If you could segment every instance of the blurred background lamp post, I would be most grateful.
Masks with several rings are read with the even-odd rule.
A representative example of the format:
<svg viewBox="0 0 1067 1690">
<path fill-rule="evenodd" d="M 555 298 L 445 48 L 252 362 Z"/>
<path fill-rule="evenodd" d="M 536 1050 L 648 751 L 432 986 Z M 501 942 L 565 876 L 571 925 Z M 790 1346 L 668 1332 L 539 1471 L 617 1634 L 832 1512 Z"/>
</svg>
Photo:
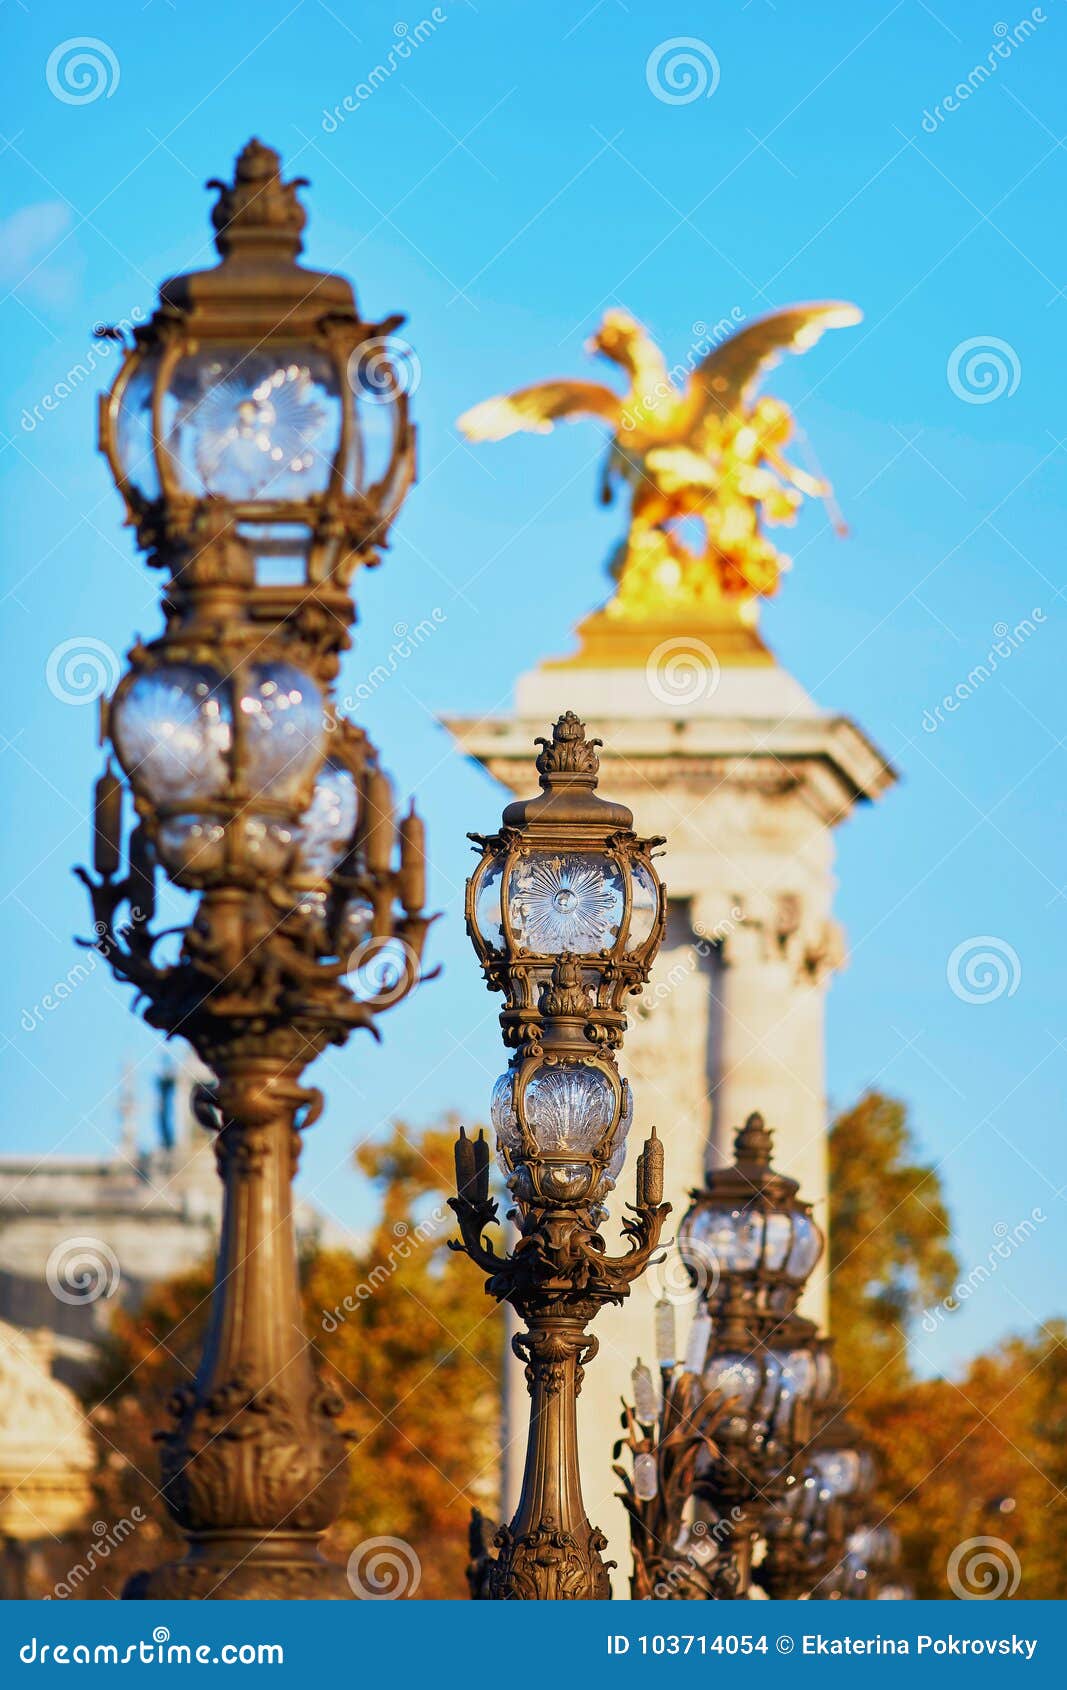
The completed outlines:
<svg viewBox="0 0 1067 1690">
<path fill-rule="evenodd" d="M 752 1114 L 735 1139 L 735 1164 L 709 1172 L 704 1189 L 696 1192 L 679 1229 L 678 1249 L 701 1296 L 682 1369 L 677 1370 L 672 1325 L 659 1310 L 656 1348 L 662 1376 L 661 1393 L 635 1369 L 635 1395 L 648 1398 L 631 1417 L 629 1445 L 634 1453 L 634 1478 L 623 1473 L 635 1561 L 634 1593 L 718 1598 L 749 1595 L 754 1548 L 771 1509 L 780 1507 L 817 1415 L 833 1388 L 832 1362 L 812 1323 L 796 1314 L 797 1301 L 822 1252 L 823 1238 L 795 1182 L 771 1167 L 772 1137 L 759 1114 Z M 654 1511 L 661 1517 L 654 1533 L 648 1527 Z"/>
<path fill-rule="evenodd" d="M 221 263 L 165 282 L 153 318 L 138 329 L 100 413 L 101 443 L 149 564 L 164 571 L 162 634 L 129 652 L 129 667 L 104 710 L 104 736 L 114 754 L 96 788 L 92 897 L 97 946 L 118 977 L 136 987 L 149 1025 L 187 1038 L 216 1079 L 197 1094 L 198 1116 L 214 1130 L 225 1205 L 210 1326 L 198 1377 L 171 1399 L 172 1427 L 161 1435 L 164 1501 L 190 1543 L 184 1560 L 135 1577 L 126 1594 L 145 1597 L 349 1597 L 344 1570 L 323 1560 L 317 1546 L 346 1494 L 345 1442 L 335 1423 L 342 1402 L 318 1383 L 301 1325 L 289 1189 L 303 1130 L 322 1112 L 322 1094 L 301 1084 L 303 1068 L 416 985 L 427 928 L 422 824 L 413 812 L 396 825 L 390 785 L 363 730 L 337 715 L 331 692 L 355 616 L 350 584 L 357 565 L 375 563 L 413 473 L 414 446 L 405 393 L 389 359 L 388 335 L 401 319 L 364 323 L 348 281 L 298 264 L 305 213 L 276 153 L 254 140 L 240 153 L 233 183 L 219 183 L 213 218 Z M 196 899 L 164 960 L 153 932 L 157 872 Z M 130 794 L 137 821 L 123 849 Z"/>
<path fill-rule="evenodd" d="M 528 1330 L 513 1339 L 532 1395 L 524 1482 L 515 1518 L 494 1534 L 475 1516 L 471 1584 L 474 1597 L 494 1599 L 605 1599 L 611 1596 L 602 1535 L 586 1518 L 578 1468 L 576 1403 L 585 1365 L 597 1351 L 587 1326 L 605 1303 L 622 1301 L 654 1251 L 669 1207 L 663 1203 L 663 1149 L 653 1130 L 637 1160 L 637 1197 L 623 1223 L 626 1252 L 609 1257 L 599 1230 L 607 1214 L 605 1202 L 622 1170 L 633 1109 L 629 1086 L 619 1073 L 615 1057 L 625 1030 L 624 999 L 645 983 L 665 928 L 665 895 L 651 853 L 662 840 L 639 840 L 628 808 L 597 796 L 598 757 L 579 718 L 568 712 L 557 721 L 536 762 L 542 794 L 507 805 L 499 833 L 472 837 L 482 856 L 467 888 L 467 923 L 489 987 L 506 999 L 500 1017 L 505 1044 L 515 1053 L 493 1090 L 491 1114 L 520 1237 L 513 1254 L 503 1257 L 482 1238 L 497 1209 L 489 1194 L 489 1145 L 461 1134 L 455 1150 L 458 1194 L 453 1201 L 466 1253 L 488 1274 L 487 1292 L 512 1304 Z"/>
</svg>

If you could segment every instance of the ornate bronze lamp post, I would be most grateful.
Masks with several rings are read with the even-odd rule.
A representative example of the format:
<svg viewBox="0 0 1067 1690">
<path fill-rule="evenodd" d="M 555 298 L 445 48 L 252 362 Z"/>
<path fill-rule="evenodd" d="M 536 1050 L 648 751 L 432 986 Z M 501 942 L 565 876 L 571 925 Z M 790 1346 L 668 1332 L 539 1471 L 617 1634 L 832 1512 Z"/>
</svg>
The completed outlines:
<svg viewBox="0 0 1067 1690">
<path fill-rule="evenodd" d="M 712 1497 L 714 1515 L 728 1529 L 729 1553 L 737 1565 L 737 1595 L 747 1595 L 752 1573 L 752 1555 L 768 1507 L 785 1491 L 800 1449 L 810 1436 L 812 1407 L 826 1369 L 819 1366 L 815 1327 L 794 1312 L 804 1285 L 820 1257 L 824 1242 L 808 1205 L 799 1197 L 797 1183 L 772 1167 L 773 1137 L 759 1114 L 751 1115 L 735 1140 L 735 1165 L 709 1173 L 704 1190 L 696 1191 L 679 1229 L 678 1250 L 698 1282 L 704 1284 L 703 1299 L 712 1318 L 712 1339 L 703 1379 L 706 1391 L 719 1393 L 731 1406 L 715 1431 L 719 1453 L 702 1474 L 704 1495 Z"/>
<path fill-rule="evenodd" d="M 812 1324 L 796 1313 L 796 1303 L 824 1245 L 808 1204 L 799 1199 L 797 1184 L 771 1166 L 772 1137 L 760 1116 L 753 1114 L 735 1138 L 735 1165 L 710 1172 L 704 1189 L 696 1191 L 679 1229 L 678 1248 L 702 1299 L 690 1346 L 695 1356 L 680 1375 L 665 1373 L 664 1412 L 650 1432 L 650 1455 L 662 1466 L 664 1438 L 677 1440 L 677 1399 L 687 1402 L 694 1432 L 706 1414 L 707 1446 L 696 1451 L 686 1486 L 674 1486 L 669 1506 L 657 1532 L 659 1557 L 669 1562 L 692 1558 L 693 1535 L 698 1528 L 705 1549 L 714 1543 L 714 1559 L 702 1555 L 699 1584 L 705 1597 L 748 1596 L 754 1548 L 770 1511 L 780 1508 L 811 1430 L 812 1414 L 832 1387 L 832 1363 Z M 666 1596 L 686 1595 L 686 1579 L 649 1575 L 647 1547 L 632 1528 L 636 1587 L 663 1585 Z M 694 1339 L 706 1353 L 696 1362 Z M 659 1345 L 661 1366 L 670 1359 Z"/>
<path fill-rule="evenodd" d="M 714 1435 L 729 1407 L 718 1394 L 707 1394 L 702 1379 L 710 1335 L 710 1317 L 704 1312 L 693 1321 L 683 1359 L 678 1360 L 672 1303 L 657 1305 L 656 1332 L 660 1379 L 658 1388 L 650 1369 L 639 1360 L 632 1373 L 634 1406 L 624 1403 L 622 1421 L 626 1436 L 614 1446 L 616 1461 L 624 1448 L 631 1452 L 632 1473 L 619 1464 L 614 1469 L 623 1486 L 621 1498 L 629 1516 L 634 1567 L 631 1582 L 632 1599 L 727 1599 L 737 1593 L 737 1568 L 729 1549 L 729 1533 L 715 1530 L 696 1510 L 703 1502 L 711 1506 L 716 1498 L 705 1490 L 705 1479 L 720 1454 Z"/>
<path fill-rule="evenodd" d="M 770 1598 L 791 1599 L 817 1594 L 821 1582 L 834 1567 L 841 1552 L 847 1529 L 846 1498 L 821 1461 L 819 1448 L 835 1413 L 836 1376 L 830 1340 L 818 1339 L 815 1346 L 817 1381 L 812 1404 L 812 1419 L 815 1431 L 784 1483 L 768 1500 L 763 1520 L 764 1553 L 757 1572 L 758 1581 Z M 836 1453 L 850 1460 L 853 1452 L 841 1450 Z"/>
<path fill-rule="evenodd" d="M 213 215 L 220 264 L 164 283 L 153 319 L 138 330 L 101 412 L 101 442 L 149 563 L 165 571 L 162 635 L 134 648 L 103 722 L 138 815 L 123 863 L 124 784 L 110 762 L 97 787 L 92 892 L 98 947 L 118 977 L 135 985 L 151 1026 L 186 1037 L 217 1078 L 198 1098 L 201 1118 L 214 1129 L 225 1201 L 210 1330 L 197 1380 L 174 1396 L 172 1427 L 162 1434 L 163 1497 L 190 1542 L 185 1559 L 136 1577 L 127 1594 L 145 1597 L 349 1597 L 344 1571 L 322 1559 L 317 1545 L 346 1493 L 345 1444 L 335 1425 L 341 1403 L 318 1384 L 301 1324 L 289 1193 L 302 1131 L 321 1113 L 322 1095 L 300 1079 L 313 1058 L 404 996 L 418 980 L 426 931 L 422 826 L 413 813 L 396 825 L 388 781 L 364 732 L 336 715 L 330 692 L 355 614 L 349 585 L 357 564 L 375 562 L 413 472 L 413 433 L 384 338 L 401 319 L 365 324 L 346 280 L 301 268 L 301 182 L 283 182 L 277 154 L 253 140 L 240 155 L 233 184 L 221 184 Z M 156 870 L 198 899 L 172 960 L 159 960 L 153 932 Z"/>
<path fill-rule="evenodd" d="M 665 926 L 665 895 L 651 859 L 659 840 L 638 840 L 628 808 L 597 796 L 597 744 L 569 712 L 558 720 L 537 759 L 541 796 L 507 805 L 499 833 L 473 837 L 482 856 L 467 888 L 467 924 L 490 989 L 505 995 L 501 1021 L 505 1043 L 515 1054 L 494 1088 L 491 1113 L 521 1235 L 514 1253 L 501 1257 L 482 1237 L 497 1208 L 489 1198 L 489 1145 L 460 1136 L 456 1149 L 458 1196 L 452 1200 L 462 1231 L 462 1248 L 488 1275 L 487 1292 L 514 1305 L 528 1330 L 512 1341 L 525 1366 L 532 1402 L 524 1484 L 515 1518 L 498 1531 L 471 1571 L 476 1597 L 522 1599 L 605 1599 L 611 1595 L 602 1534 L 588 1523 L 582 1499 L 576 1441 L 576 1403 L 585 1365 L 597 1351 L 587 1326 L 604 1303 L 621 1302 L 656 1247 L 669 1206 L 662 1203 L 662 1147 L 654 1132 L 638 1158 L 636 1202 L 622 1226 L 630 1247 L 622 1256 L 608 1256 L 601 1233 L 606 1199 L 622 1169 L 632 1112 L 630 1090 L 615 1064 L 625 1027 L 624 998 L 645 983 Z"/>
</svg>

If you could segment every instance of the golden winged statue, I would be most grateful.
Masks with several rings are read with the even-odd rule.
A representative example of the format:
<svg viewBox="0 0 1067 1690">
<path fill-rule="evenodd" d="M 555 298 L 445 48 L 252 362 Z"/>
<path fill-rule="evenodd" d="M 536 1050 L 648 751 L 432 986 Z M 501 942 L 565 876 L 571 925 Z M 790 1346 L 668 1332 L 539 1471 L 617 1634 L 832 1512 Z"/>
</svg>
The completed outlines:
<svg viewBox="0 0 1067 1690">
<path fill-rule="evenodd" d="M 610 428 L 611 440 L 601 479 L 601 502 L 610 503 L 620 482 L 630 488 L 629 530 L 611 566 L 618 585 L 608 612 L 633 617 L 660 614 L 669 606 L 695 609 L 727 599 L 747 601 L 774 593 L 789 562 L 764 535 L 763 524 L 793 522 L 804 496 L 825 498 L 840 529 L 828 482 L 789 463 L 783 452 L 794 430 L 791 412 L 782 401 L 755 395 L 760 379 L 785 351 L 804 352 L 828 329 L 859 323 L 862 313 L 852 304 L 831 301 L 795 305 L 773 312 L 710 346 L 703 340 L 686 364 L 669 371 L 664 356 L 642 325 L 622 309 L 610 309 L 585 348 L 620 366 L 630 384 L 624 395 L 599 382 L 561 379 L 543 382 L 479 403 L 459 418 L 458 427 L 472 441 L 501 440 L 519 431 L 546 433 L 558 422 L 594 416 Z M 685 533 L 695 525 L 700 535 L 689 545 Z"/>
</svg>

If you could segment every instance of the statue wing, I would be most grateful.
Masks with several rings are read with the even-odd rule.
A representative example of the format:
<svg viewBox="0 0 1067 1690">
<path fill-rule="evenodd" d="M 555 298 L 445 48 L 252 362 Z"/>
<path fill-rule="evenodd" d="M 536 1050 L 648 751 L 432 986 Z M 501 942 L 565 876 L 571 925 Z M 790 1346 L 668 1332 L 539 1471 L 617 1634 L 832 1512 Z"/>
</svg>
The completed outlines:
<svg viewBox="0 0 1067 1690">
<path fill-rule="evenodd" d="M 741 414 L 759 379 L 777 362 L 785 351 L 804 352 L 814 345 L 828 328 L 851 326 L 863 320 L 859 308 L 847 302 L 829 301 L 795 305 L 772 313 L 736 333 L 708 354 L 693 371 L 689 382 L 690 426 L 722 414 Z"/>
<path fill-rule="evenodd" d="M 520 432 L 548 433 L 558 420 L 574 421 L 583 416 L 597 416 L 617 429 L 621 416 L 622 402 L 617 394 L 603 384 L 576 380 L 561 380 L 541 383 L 481 402 L 460 416 L 457 426 L 471 441 L 498 441 Z"/>
</svg>

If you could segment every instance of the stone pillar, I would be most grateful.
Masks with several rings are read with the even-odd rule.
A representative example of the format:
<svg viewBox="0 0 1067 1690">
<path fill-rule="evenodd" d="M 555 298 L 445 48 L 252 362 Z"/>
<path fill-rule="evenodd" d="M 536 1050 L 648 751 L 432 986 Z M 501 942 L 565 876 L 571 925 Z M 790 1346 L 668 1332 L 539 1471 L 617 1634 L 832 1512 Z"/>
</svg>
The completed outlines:
<svg viewBox="0 0 1067 1690">
<path fill-rule="evenodd" d="M 513 717 L 446 722 L 460 747 L 513 793 L 527 792 L 532 742 L 563 709 L 574 709 L 601 739 L 604 788 L 633 809 L 638 832 L 668 837 L 662 871 L 670 900 L 667 936 L 645 995 L 634 1001 L 622 1065 L 635 1090 L 634 1146 L 656 1125 L 666 1149 L 666 1197 L 675 1207 L 667 1231 L 676 1227 L 706 1166 L 730 1156 L 733 1135 L 754 1108 L 775 1131 L 776 1164 L 795 1178 L 825 1227 L 827 1186 L 824 1005 L 828 982 L 845 957 L 844 939 L 833 917 L 833 829 L 858 802 L 879 796 L 896 778 L 877 750 L 851 720 L 822 711 L 755 638 L 739 657 L 709 671 L 714 682 L 671 702 L 653 662 L 666 644 L 675 649 L 685 637 L 676 635 L 635 663 L 632 631 L 624 667 L 568 659 L 520 677 Z M 608 1533 L 616 1595 L 628 1594 L 629 1549 L 625 1515 L 615 1496 L 611 1448 L 634 1360 L 652 1351 L 654 1298 L 665 1286 L 682 1299 L 677 1320 L 682 1341 L 693 1305 L 683 1293 L 684 1276 L 669 1263 L 637 1283 L 625 1307 L 604 1310 L 596 1330 L 602 1349 L 583 1393 L 582 1474 L 588 1513 Z M 817 1274 L 805 1302 L 805 1313 L 824 1323 L 827 1285 Z M 506 1460 L 505 1518 L 515 1499 L 514 1444 Z M 633 1173 L 621 1175 L 610 1234 Z M 508 1393 L 524 1390 L 518 1368 L 508 1373 Z M 709 657 L 709 648 L 693 636 L 689 644 Z"/>
</svg>

